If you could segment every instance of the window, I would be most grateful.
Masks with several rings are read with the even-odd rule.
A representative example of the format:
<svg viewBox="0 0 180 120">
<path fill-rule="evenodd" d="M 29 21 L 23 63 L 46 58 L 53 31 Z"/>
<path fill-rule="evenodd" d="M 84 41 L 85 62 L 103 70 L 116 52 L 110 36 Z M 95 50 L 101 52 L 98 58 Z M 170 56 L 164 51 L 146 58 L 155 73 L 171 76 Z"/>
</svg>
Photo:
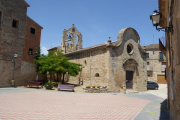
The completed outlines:
<svg viewBox="0 0 180 120">
<path fill-rule="evenodd" d="M 127 46 L 127 50 L 128 54 L 132 54 L 133 52 L 133 48 L 132 44 L 128 44 Z"/>
<path fill-rule="evenodd" d="M 0 10 L 0 26 L 1 28 L 2 18 L 2 12 Z"/>
<path fill-rule="evenodd" d="M 17 28 L 18 28 L 18 20 L 13 19 L 12 27 Z"/>
<path fill-rule="evenodd" d="M 36 29 L 31 27 L 30 29 L 30 33 L 35 34 L 36 30 Z"/>
<path fill-rule="evenodd" d="M 146 58 L 149 58 L 149 53 L 147 53 L 146 56 Z"/>
<path fill-rule="evenodd" d="M 33 55 L 33 49 L 29 48 L 29 55 Z"/>
<path fill-rule="evenodd" d="M 85 59 L 84 64 L 87 65 L 87 61 Z"/>
<path fill-rule="evenodd" d="M 163 59 L 163 53 L 161 51 L 159 54 L 159 58 L 162 59 Z"/>
<path fill-rule="evenodd" d="M 99 73 L 97 73 L 96 72 L 95 77 L 99 77 Z"/>
</svg>

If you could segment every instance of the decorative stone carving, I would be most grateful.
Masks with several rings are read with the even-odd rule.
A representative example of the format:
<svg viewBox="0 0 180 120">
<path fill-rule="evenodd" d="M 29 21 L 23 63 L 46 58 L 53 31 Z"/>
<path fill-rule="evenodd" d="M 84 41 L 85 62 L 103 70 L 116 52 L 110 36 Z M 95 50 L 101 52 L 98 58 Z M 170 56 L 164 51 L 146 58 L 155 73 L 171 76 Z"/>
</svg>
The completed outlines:
<svg viewBox="0 0 180 120">
<path fill-rule="evenodd" d="M 138 64 L 134 59 L 127 59 L 129 60 L 125 60 L 125 63 L 124 61 L 123 66 L 123 67 L 125 71 L 127 67 L 130 67 L 137 68 Z"/>
</svg>

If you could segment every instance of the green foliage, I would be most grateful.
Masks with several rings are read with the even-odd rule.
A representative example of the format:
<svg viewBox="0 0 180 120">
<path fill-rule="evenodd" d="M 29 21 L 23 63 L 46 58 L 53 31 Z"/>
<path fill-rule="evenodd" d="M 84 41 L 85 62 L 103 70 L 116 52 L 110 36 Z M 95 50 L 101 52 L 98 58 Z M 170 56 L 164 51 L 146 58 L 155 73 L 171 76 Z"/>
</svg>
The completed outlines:
<svg viewBox="0 0 180 120">
<path fill-rule="evenodd" d="M 38 60 L 41 55 L 40 46 L 37 51 L 36 53 L 35 51 L 35 60 Z M 39 70 L 40 65 L 38 64 L 36 64 L 36 71 L 38 72 Z M 34 62 L 36 63 L 36 61 Z"/>
<path fill-rule="evenodd" d="M 69 58 L 63 55 L 62 51 L 58 51 L 54 52 L 50 51 L 48 55 L 43 55 L 43 53 L 40 57 L 39 56 L 37 60 L 35 60 L 37 66 L 38 64 L 39 68 L 39 71 L 40 73 L 44 73 L 48 71 L 50 74 L 54 74 L 58 73 L 60 74 L 64 74 L 68 72 L 71 76 L 77 76 L 81 70 L 80 66 L 82 65 L 74 63 L 68 61 Z"/>
<path fill-rule="evenodd" d="M 51 82 L 47 82 L 46 84 L 45 82 L 45 86 L 53 87 L 53 83 Z"/>
</svg>

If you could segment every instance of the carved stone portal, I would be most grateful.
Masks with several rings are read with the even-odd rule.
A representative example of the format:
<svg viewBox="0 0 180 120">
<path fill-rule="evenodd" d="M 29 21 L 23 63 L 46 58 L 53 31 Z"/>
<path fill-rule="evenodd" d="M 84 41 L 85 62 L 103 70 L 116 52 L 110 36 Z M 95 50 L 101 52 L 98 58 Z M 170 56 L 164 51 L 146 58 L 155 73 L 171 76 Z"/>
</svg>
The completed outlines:
<svg viewBox="0 0 180 120">
<path fill-rule="evenodd" d="M 138 63 L 133 59 L 127 59 L 129 60 L 125 60 L 123 63 L 123 66 L 124 70 L 128 70 L 135 71 L 137 69 Z"/>
</svg>

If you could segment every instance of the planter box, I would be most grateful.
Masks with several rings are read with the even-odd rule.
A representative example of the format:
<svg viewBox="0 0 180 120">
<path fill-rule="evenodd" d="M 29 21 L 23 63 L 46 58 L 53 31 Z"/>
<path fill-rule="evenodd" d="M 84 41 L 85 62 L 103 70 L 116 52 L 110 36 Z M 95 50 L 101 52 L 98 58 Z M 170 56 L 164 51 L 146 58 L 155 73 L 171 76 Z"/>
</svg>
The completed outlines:
<svg viewBox="0 0 180 120">
<path fill-rule="evenodd" d="M 47 90 L 48 89 L 52 89 L 54 87 L 50 86 L 45 86 Z"/>
</svg>

